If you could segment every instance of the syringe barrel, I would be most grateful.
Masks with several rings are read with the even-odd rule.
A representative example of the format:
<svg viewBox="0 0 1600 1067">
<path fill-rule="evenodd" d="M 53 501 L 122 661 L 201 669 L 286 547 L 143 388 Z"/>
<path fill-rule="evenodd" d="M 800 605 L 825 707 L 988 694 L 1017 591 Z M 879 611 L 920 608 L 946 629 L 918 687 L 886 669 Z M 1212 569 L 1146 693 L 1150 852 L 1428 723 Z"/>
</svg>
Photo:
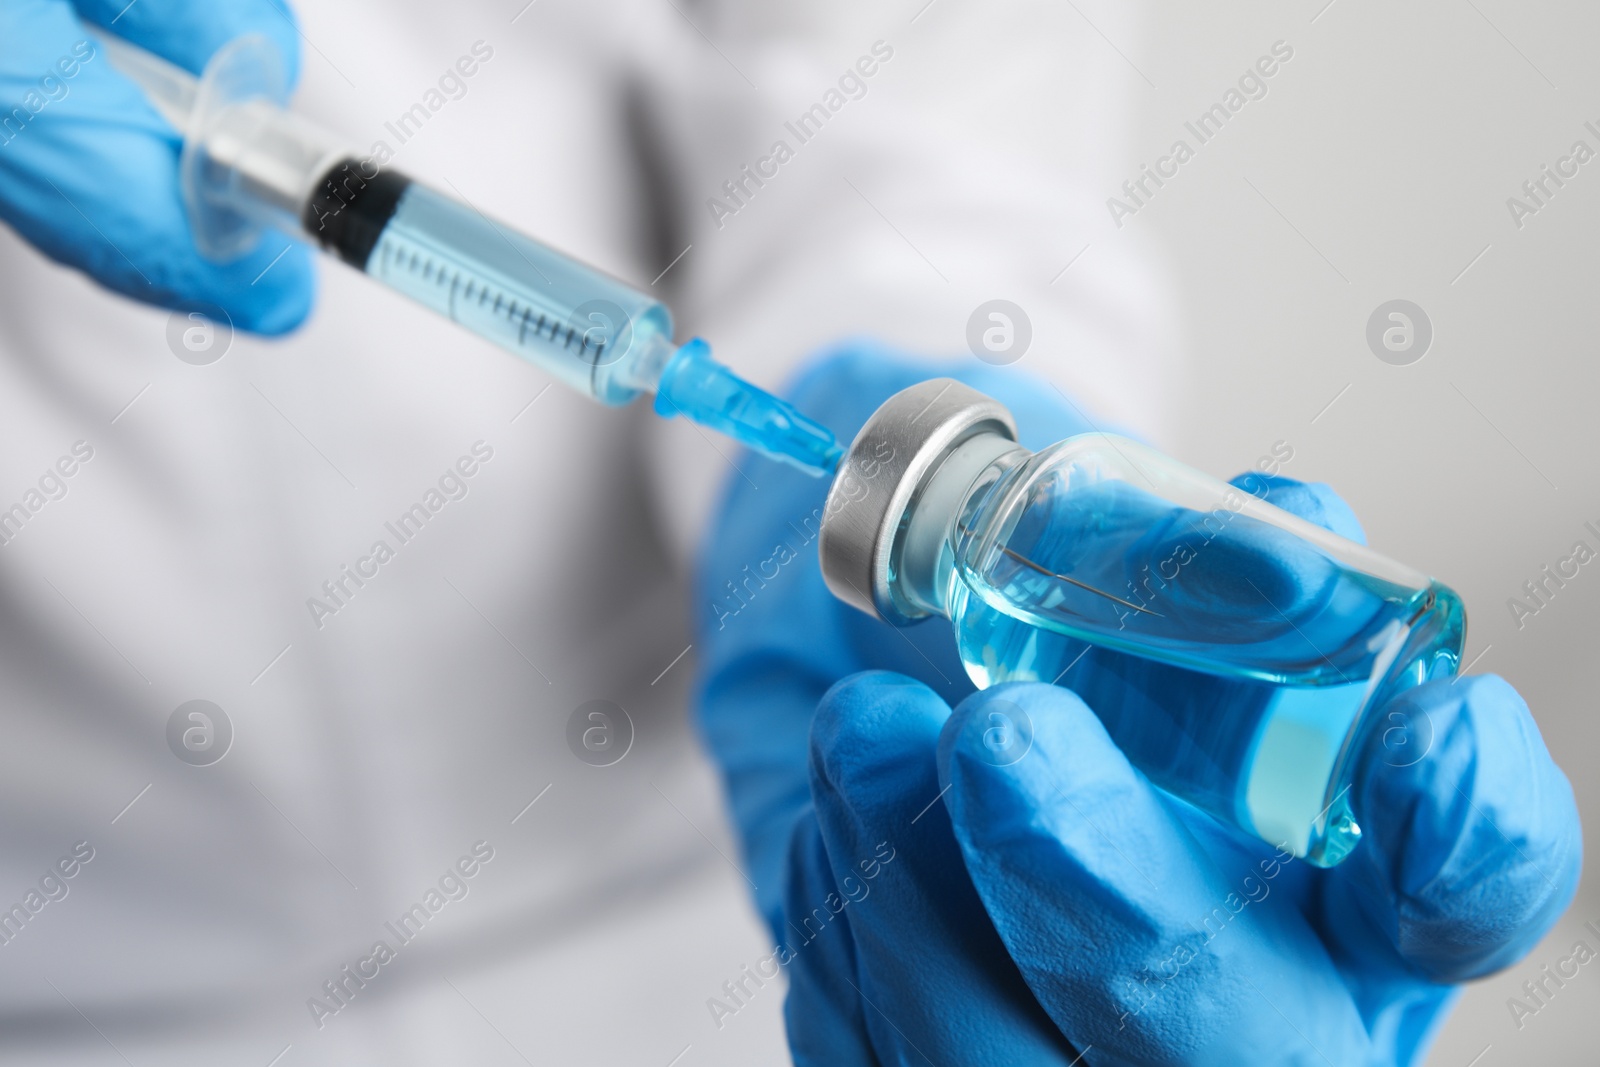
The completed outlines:
<svg viewBox="0 0 1600 1067">
<path fill-rule="evenodd" d="M 338 141 L 298 115 L 252 99 L 220 111 L 209 126 L 196 161 L 194 191 L 218 218 L 242 218 L 311 239 L 378 281 L 513 352 L 601 403 L 620 406 L 653 387 L 673 350 L 671 314 L 663 303 L 493 220 L 471 207 L 368 160 L 346 155 Z"/>
<path fill-rule="evenodd" d="M 654 388 L 674 351 L 671 314 L 661 302 L 484 216 L 475 209 L 349 153 L 345 141 L 283 107 L 289 86 L 281 54 L 272 42 L 261 36 L 243 36 L 220 49 L 200 79 L 118 38 L 101 35 L 113 63 L 143 87 L 153 104 L 186 135 L 180 175 L 194 235 L 203 254 L 223 260 L 253 248 L 263 226 L 310 238 L 370 276 L 513 352 L 602 403 L 618 406 Z"/>
<path fill-rule="evenodd" d="M 654 386 L 674 349 L 670 311 L 659 301 L 489 218 L 473 207 L 369 162 L 352 158 L 339 161 L 313 189 L 300 210 L 302 232 L 371 277 L 541 367 L 570 386 L 608 405 L 624 404 Z"/>
</svg>

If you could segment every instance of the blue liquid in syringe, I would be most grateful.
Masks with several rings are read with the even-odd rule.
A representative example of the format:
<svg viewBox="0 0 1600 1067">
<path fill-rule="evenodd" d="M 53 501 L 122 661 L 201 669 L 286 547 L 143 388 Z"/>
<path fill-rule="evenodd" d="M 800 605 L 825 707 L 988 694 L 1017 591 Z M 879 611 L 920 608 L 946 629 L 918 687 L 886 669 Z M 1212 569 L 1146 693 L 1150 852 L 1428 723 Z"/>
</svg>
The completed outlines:
<svg viewBox="0 0 1600 1067">
<path fill-rule="evenodd" d="M 487 218 L 477 210 L 389 171 L 356 183 L 338 180 L 338 167 L 306 208 L 305 230 L 368 275 L 536 365 L 568 385 L 607 405 L 626 404 L 645 392 L 656 392 L 656 411 L 665 416 L 682 415 L 813 474 L 830 474 L 843 451 L 826 429 L 712 360 L 704 342 L 674 343 L 671 313 L 662 302 Z"/>
<path fill-rule="evenodd" d="M 640 392 L 623 377 L 638 361 L 658 354 L 662 361 L 673 350 L 671 317 L 665 306 L 530 239 L 495 224 L 466 206 L 414 183 L 406 190 L 365 265 L 367 274 L 550 372 L 568 385 L 606 403 L 624 403 Z"/>
</svg>

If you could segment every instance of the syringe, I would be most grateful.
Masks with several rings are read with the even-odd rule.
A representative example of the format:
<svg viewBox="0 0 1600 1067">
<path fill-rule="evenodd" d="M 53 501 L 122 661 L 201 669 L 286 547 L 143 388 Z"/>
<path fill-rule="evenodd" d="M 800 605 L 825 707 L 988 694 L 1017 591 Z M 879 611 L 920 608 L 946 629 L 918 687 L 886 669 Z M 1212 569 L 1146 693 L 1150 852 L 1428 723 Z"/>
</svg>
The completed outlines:
<svg viewBox="0 0 1600 1067">
<path fill-rule="evenodd" d="M 342 140 L 286 109 L 288 84 L 278 48 L 263 36 L 240 37 L 218 51 L 199 78 L 118 38 L 97 33 L 113 65 L 137 83 L 159 112 L 186 137 L 179 178 L 199 249 L 210 258 L 227 261 L 251 249 L 267 226 L 310 240 L 386 285 L 518 355 L 603 404 L 620 405 L 653 391 L 655 412 L 665 417 L 681 415 L 814 475 L 832 474 L 844 451 L 829 430 L 712 360 L 708 344 L 697 338 L 677 345 L 670 311 L 662 302 L 490 219 L 475 208 L 350 153 Z"/>
</svg>

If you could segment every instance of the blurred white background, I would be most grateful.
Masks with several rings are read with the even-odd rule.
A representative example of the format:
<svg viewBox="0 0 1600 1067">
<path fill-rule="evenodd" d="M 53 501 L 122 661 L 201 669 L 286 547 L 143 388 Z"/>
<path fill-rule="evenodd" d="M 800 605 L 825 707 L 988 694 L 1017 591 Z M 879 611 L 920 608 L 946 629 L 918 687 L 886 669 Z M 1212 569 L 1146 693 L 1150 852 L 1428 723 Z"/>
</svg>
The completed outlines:
<svg viewBox="0 0 1600 1067">
<path fill-rule="evenodd" d="M 1585 121 L 1600 123 L 1600 80 L 1591 53 L 1600 35 L 1600 10 L 1583 3 L 1462 0 L 1392 5 L 1362 0 L 1298 0 L 1293 4 L 1163 5 L 1126 59 L 1140 115 L 1119 167 L 1103 176 L 1107 196 L 1166 150 L 1252 63 L 1282 39 L 1296 50 L 1261 100 L 1252 101 L 1118 232 L 1108 221 L 1102 241 L 1157 241 L 1173 263 L 1193 369 L 1179 440 L 1180 455 L 1217 474 L 1246 469 L 1281 439 L 1295 448 L 1286 475 L 1331 483 L 1354 505 L 1375 547 L 1438 575 L 1463 594 L 1469 610 L 1468 658 L 1511 681 L 1527 698 L 1549 746 L 1577 791 L 1591 858 L 1600 843 L 1600 783 L 1594 773 L 1600 729 L 1592 711 L 1600 578 L 1585 569 L 1520 628 L 1506 602 L 1581 539 L 1596 544 L 1584 522 L 1600 520 L 1600 473 L 1595 464 L 1594 292 L 1600 283 L 1600 163 L 1590 162 L 1518 230 L 1505 202 L 1582 139 L 1600 149 Z M 1434 1065 L 1595 1063 L 1600 969 L 1586 968 L 1519 1030 L 1506 1003 L 1541 967 L 1569 954 L 1585 920 L 1600 920 L 1600 890 L 1591 870 L 1564 922 L 1519 967 L 1469 988 L 1428 1061 Z M 1435 337 L 1425 357 L 1410 366 L 1387 366 L 1368 349 L 1364 328 L 1375 307 L 1396 297 L 1416 302 L 1430 317 Z"/>
</svg>

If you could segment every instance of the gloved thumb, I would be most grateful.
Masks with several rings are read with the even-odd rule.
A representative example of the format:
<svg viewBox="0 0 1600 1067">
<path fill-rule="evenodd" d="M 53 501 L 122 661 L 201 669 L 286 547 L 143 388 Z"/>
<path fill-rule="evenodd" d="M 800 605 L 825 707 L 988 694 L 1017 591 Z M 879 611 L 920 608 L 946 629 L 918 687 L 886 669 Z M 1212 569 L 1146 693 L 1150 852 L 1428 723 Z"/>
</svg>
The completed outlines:
<svg viewBox="0 0 1600 1067">
<path fill-rule="evenodd" d="M 879 1063 L 999 1063 L 1065 1067 L 1076 1058 L 1033 999 L 988 923 L 964 870 L 940 800 L 934 749 L 949 708 L 930 688 L 908 677 L 879 670 L 852 676 L 833 686 L 818 707 L 811 738 L 811 773 L 816 825 L 824 849 L 806 848 L 809 819 L 798 828 L 786 918 L 793 937 L 792 991 L 787 1011 L 792 1039 L 807 1064 L 860 1062 L 841 1051 L 840 1033 L 865 1034 Z M 829 866 L 831 886 L 813 876 L 820 851 Z M 824 1035 L 805 1031 L 827 1025 Z M 858 1005 L 854 1015 L 840 1005 Z"/>
<path fill-rule="evenodd" d="M 283 333 L 303 322 L 312 304 L 313 280 L 309 251 L 302 245 L 270 233 L 252 253 L 220 266 L 199 256 L 185 213 L 177 177 L 182 138 L 148 104 L 137 87 L 112 68 L 70 5 L 59 0 L 24 0 L 0 5 L 0 99 L 22 101 L 0 117 L 0 217 L 48 257 L 86 273 L 108 288 L 143 302 L 206 311 L 244 329 L 269 334 Z M 119 12 L 103 0 L 82 0 L 77 10 L 85 18 L 195 71 L 221 42 L 243 32 L 261 32 L 279 41 L 293 64 L 297 55 L 295 30 L 285 10 L 268 0 L 230 0 L 214 3 L 143 0 Z"/>
<path fill-rule="evenodd" d="M 1368 1038 L 1336 968 L 1279 879 L 1288 857 L 1259 860 L 1234 852 L 1215 862 L 1194 837 L 1169 801 L 1129 764 L 1090 709 L 1072 692 L 1046 684 L 997 685 L 962 702 L 943 729 L 937 754 L 946 807 L 967 869 L 991 920 L 1032 990 L 1069 1039 L 1094 1062 L 1103 1064 L 1366 1062 Z"/>
</svg>

